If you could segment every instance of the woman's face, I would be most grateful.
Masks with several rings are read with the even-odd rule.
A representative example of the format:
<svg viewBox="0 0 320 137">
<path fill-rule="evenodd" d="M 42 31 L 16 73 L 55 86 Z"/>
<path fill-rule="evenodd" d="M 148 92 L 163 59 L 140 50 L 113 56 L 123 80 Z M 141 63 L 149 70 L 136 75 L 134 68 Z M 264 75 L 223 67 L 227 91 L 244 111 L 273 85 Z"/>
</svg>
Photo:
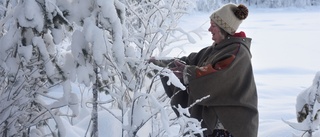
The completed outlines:
<svg viewBox="0 0 320 137">
<path fill-rule="evenodd" d="M 211 21 L 210 24 L 211 24 L 208 30 L 209 31 L 211 32 L 212 36 L 212 40 L 214 40 L 217 44 L 221 42 L 223 38 L 222 37 L 220 30 L 220 28 L 214 23 L 216 22 Z"/>
</svg>

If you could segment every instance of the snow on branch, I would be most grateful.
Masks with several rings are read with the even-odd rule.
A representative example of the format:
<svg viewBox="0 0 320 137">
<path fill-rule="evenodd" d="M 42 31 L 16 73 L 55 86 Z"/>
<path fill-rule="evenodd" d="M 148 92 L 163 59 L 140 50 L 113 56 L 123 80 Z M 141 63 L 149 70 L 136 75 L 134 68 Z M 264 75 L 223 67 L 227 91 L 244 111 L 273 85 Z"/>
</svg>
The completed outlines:
<svg viewBox="0 0 320 137">
<path fill-rule="evenodd" d="M 181 90 L 185 90 L 186 88 L 176 76 L 170 69 L 157 66 L 158 65 L 150 64 L 149 67 L 153 70 L 157 70 L 159 71 L 161 75 L 167 76 L 169 78 L 167 84 L 170 85 L 172 84 L 177 87 L 181 89 Z"/>
<path fill-rule="evenodd" d="M 320 72 L 317 72 L 313 81 L 312 85 L 308 88 L 306 89 L 297 96 L 296 109 L 297 119 L 298 123 L 291 122 L 284 120 L 283 121 L 293 128 L 300 131 L 303 131 L 305 135 L 310 135 L 311 137 L 314 133 L 319 132 L 320 122 L 319 113 L 320 115 Z"/>
</svg>

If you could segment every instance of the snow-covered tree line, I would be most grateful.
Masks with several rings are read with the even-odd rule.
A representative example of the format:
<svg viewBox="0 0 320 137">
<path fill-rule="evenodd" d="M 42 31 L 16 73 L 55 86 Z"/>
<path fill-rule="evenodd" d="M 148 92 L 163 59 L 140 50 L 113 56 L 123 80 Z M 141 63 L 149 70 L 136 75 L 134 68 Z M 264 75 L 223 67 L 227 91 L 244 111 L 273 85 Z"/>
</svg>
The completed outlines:
<svg viewBox="0 0 320 137">
<path fill-rule="evenodd" d="M 92 93 L 92 99 L 85 103 L 92 104 L 91 115 L 91 120 L 88 124 L 88 133 L 83 135 L 98 136 L 99 131 L 98 122 L 99 112 L 106 111 L 112 114 L 122 125 L 122 136 L 136 136 L 142 128 L 148 127 L 152 129 L 148 135 L 153 136 L 174 135 L 181 136 L 187 133 L 201 132 L 199 122 L 187 117 L 188 113 L 185 109 L 179 108 L 185 115 L 172 121 L 168 116 L 172 113 L 166 96 L 159 86 L 158 74 L 154 75 L 153 70 L 157 69 L 163 75 L 169 76 L 171 83 L 184 88 L 171 71 L 167 69 L 148 64 L 147 60 L 152 56 L 163 56 L 182 40 L 193 42 L 192 37 L 182 29 L 177 27 L 179 18 L 189 10 L 190 1 L 186 0 L 71 0 L 2 0 L 0 10 L 0 106 L 0 136 L 66 136 L 67 132 L 65 120 L 75 118 L 80 115 L 79 96 L 73 89 L 73 84 L 85 85 Z M 171 133 L 170 126 L 179 126 L 180 131 L 176 133 Z M 50 93 L 56 92 L 58 88 L 63 89 L 60 97 Z M 100 96 L 108 96 L 109 100 L 100 100 Z M 121 114 L 117 114 L 112 110 L 120 110 Z M 72 120 L 68 120 L 70 125 L 76 124 Z"/>
<path fill-rule="evenodd" d="M 320 0 L 197 0 L 196 6 L 196 10 L 201 11 L 210 11 L 210 12 L 218 8 L 222 5 L 228 3 L 240 3 L 245 4 L 249 6 L 255 7 L 266 8 L 272 8 L 291 7 L 297 7 L 301 8 L 309 6 L 319 6 L 320 4 Z"/>
</svg>

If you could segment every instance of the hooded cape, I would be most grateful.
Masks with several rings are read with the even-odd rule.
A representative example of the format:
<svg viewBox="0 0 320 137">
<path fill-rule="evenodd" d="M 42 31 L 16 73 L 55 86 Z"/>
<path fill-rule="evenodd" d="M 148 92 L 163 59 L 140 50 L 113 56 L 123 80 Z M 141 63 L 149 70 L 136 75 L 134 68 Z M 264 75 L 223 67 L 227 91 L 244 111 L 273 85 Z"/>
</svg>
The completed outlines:
<svg viewBox="0 0 320 137">
<path fill-rule="evenodd" d="M 258 125 L 257 94 L 251 62 L 251 55 L 250 50 L 251 38 L 227 37 L 227 38 L 214 46 L 210 46 L 203 49 L 196 53 L 191 53 L 188 57 L 183 57 L 180 59 L 186 62 L 186 71 L 184 83 L 187 87 L 187 93 L 176 94 L 178 96 L 171 96 L 179 90 L 179 88 L 169 87 L 165 84 L 163 84 L 169 97 L 172 99 L 171 104 L 175 106 L 178 104 L 182 104 L 182 106 L 187 106 L 204 97 L 210 94 L 210 97 L 201 101 L 189 109 L 191 116 L 203 121 L 201 126 L 208 129 L 203 133 L 207 135 L 211 134 L 217 123 L 218 119 L 227 130 L 235 137 L 257 137 Z M 223 60 L 232 56 L 236 56 L 227 67 L 199 77 L 196 73 L 202 66 L 212 65 L 213 66 L 222 60 Z"/>
</svg>

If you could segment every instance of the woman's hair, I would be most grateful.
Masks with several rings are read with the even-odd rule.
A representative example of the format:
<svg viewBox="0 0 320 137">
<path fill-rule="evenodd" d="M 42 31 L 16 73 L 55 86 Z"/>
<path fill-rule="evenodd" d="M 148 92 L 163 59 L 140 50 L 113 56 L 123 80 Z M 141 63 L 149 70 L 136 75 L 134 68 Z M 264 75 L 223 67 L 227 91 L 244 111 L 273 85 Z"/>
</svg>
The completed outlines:
<svg viewBox="0 0 320 137">
<path fill-rule="evenodd" d="M 231 35 L 223 29 L 219 26 L 218 25 L 220 32 L 221 33 L 219 33 L 222 38 L 223 39 L 224 39 L 228 36 Z"/>
</svg>

